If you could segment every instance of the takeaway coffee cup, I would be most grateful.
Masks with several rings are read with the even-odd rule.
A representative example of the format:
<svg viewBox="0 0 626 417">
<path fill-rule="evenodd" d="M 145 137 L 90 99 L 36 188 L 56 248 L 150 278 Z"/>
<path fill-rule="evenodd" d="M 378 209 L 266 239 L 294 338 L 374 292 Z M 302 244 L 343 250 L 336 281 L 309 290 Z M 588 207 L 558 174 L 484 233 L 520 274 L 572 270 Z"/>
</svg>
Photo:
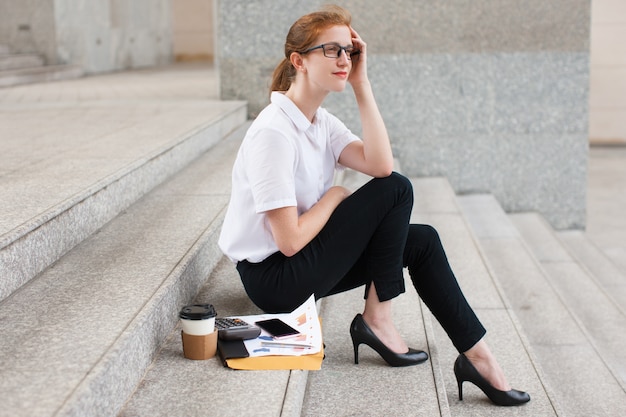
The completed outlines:
<svg viewBox="0 0 626 417">
<path fill-rule="evenodd" d="M 183 328 L 181 334 L 183 345 L 183 351 L 185 358 L 198 360 L 209 359 L 215 355 L 217 347 L 217 331 L 215 331 L 215 322 L 216 312 L 214 308 L 211 304 L 197 304 L 183 307 L 179 314 Z"/>
<path fill-rule="evenodd" d="M 215 327 L 215 322 L 216 312 L 214 308 L 211 304 L 197 304 L 183 307 L 179 315 L 183 328 L 183 332 L 189 335 L 201 336 L 209 334 L 213 332 Z"/>
</svg>

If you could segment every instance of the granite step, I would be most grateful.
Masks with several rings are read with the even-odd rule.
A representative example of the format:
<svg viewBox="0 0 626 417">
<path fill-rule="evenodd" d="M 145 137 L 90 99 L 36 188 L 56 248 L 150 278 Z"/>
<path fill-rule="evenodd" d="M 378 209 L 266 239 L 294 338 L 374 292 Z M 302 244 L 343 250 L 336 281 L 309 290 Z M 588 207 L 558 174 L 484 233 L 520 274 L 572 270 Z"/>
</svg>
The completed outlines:
<svg viewBox="0 0 626 417">
<path fill-rule="evenodd" d="M 116 216 L 153 188 L 184 167 L 246 120 L 246 104 L 242 102 L 183 100 L 109 100 L 78 102 L 73 101 L 12 104 L 3 107 L 0 117 L 7 127 L 1 158 L 2 198 L 0 202 L 0 291 L 0 301 L 14 292 Z M 34 117 L 48 122 L 33 125 L 30 120 Z"/>
<path fill-rule="evenodd" d="M 120 212 L 117 216 L 0 304 L 0 397 L 2 401 L 0 416 L 115 416 L 132 393 L 166 339 L 178 322 L 178 310 L 193 299 L 222 256 L 217 245 L 217 238 L 230 192 L 230 171 L 243 131 L 237 129 L 233 134 L 220 141 L 166 181 Z M 158 164 L 146 171 L 146 178 L 166 168 Z M 176 159 L 174 155 L 162 156 L 158 153 L 147 159 Z M 209 131 L 199 136 L 212 136 Z"/>
<path fill-rule="evenodd" d="M 623 302 L 625 281 L 621 274 L 614 276 L 606 287 L 581 260 L 568 247 L 563 244 L 561 239 L 542 216 L 536 213 L 522 213 L 509 216 L 546 274 L 547 278 L 565 303 L 614 377 L 626 394 L 626 323 L 625 304 L 619 302 L 620 296 Z M 593 269 L 599 272 L 611 268 L 612 264 L 607 260 L 602 264 L 598 263 L 599 258 L 595 258 L 596 263 L 591 264 Z M 584 244 L 579 235 L 576 244 Z M 563 236 L 570 236 L 570 244 L 572 239 L 570 234 L 564 232 Z"/>
<path fill-rule="evenodd" d="M 40 55 L 32 54 L 3 54 L 0 50 L 0 71 L 13 70 L 27 68 L 31 68 L 40 67 L 44 65 L 44 60 Z"/>
<path fill-rule="evenodd" d="M 84 70 L 81 66 L 66 64 L 68 65 L 50 65 L 22 68 L 0 70 L 0 87 L 8 87 L 26 84 L 43 83 L 53 81 L 67 80 L 79 78 L 84 75 Z"/>
<path fill-rule="evenodd" d="M 626 275 L 592 242 L 587 237 L 582 230 L 555 231 L 557 237 L 574 259 L 578 261 L 581 267 L 588 271 L 590 279 L 594 279 L 598 286 L 603 290 L 607 297 L 613 300 L 613 304 L 622 311 L 626 315 Z"/>
<path fill-rule="evenodd" d="M 514 384 L 531 392 L 533 400 L 522 408 L 502 409 L 491 405 L 477 388 L 465 383 L 464 402 L 459 401 L 452 366 L 457 353 L 438 324 L 420 301 L 407 278 L 407 293 L 394 302 L 394 314 L 397 325 L 410 345 L 427 350 L 431 360 L 419 366 L 404 368 L 389 368 L 377 354 L 366 346 L 360 347 L 360 365 L 354 365 L 353 352 L 348 330 L 351 320 L 363 307 L 362 290 L 355 290 L 318 301 L 320 314 L 322 318 L 326 357 L 320 371 L 235 371 L 224 368 L 218 360 L 190 361 L 183 358 L 179 325 L 174 329 L 139 386 L 119 415 L 125 417 L 145 415 L 230 416 L 383 416 L 480 416 L 559 415 L 529 346 L 519 327 L 518 321 L 506 303 L 496 279 L 484 263 L 474 237 L 466 223 L 447 180 L 440 178 L 413 179 L 416 198 L 413 221 L 431 223 L 438 228 L 451 262 L 470 301 L 489 330 L 488 340 Z M 196 302 L 211 302 L 221 315 L 254 314 L 260 312 L 248 299 L 233 265 L 223 258 L 196 298 Z M 350 171 L 340 178 L 340 183 L 353 188 L 362 183 L 366 177 Z"/>
<path fill-rule="evenodd" d="M 610 315 L 595 322 L 599 332 L 608 331 L 615 325 L 608 322 L 614 318 L 621 320 L 617 311 L 576 267 L 576 262 L 565 258 L 565 251 L 547 231 L 538 226 L 536 215 L 507 215 L 492 195 L 470 195 L 459 197 L 459 202 L 478 242 L 482 256 L 499 283 L 502 292 L 508 300 L 509 307 L 518 319 L 520 331 L 528 342 L 538 365 L 555 408 L 560 415 L 611 416 L 625 415 L 626 409 L 626 396 L 620 382 L 585 321 L 594 318 L 591 304 L 600 303 L 599 311 Z M 561 256 L 561 260 L 554 262 L 538 258 L 539 253 Z M 523 224 L 533 224 L 533 238 Z M 612 334 L 613 338 L 622 339 L 620 331 Z"/>
</svg>

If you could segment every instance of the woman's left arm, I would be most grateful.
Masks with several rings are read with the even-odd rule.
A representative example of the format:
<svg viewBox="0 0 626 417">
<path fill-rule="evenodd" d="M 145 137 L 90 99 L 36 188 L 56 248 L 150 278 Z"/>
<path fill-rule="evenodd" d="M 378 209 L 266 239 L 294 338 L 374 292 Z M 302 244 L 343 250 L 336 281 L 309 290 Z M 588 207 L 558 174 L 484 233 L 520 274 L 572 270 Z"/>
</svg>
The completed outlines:
<svg viewBox="0 0 626 417">
<path fill-rule="evenodd" d="M 362 41 L 360 37 L 355 30 L 351 28 L 353 45 L 360 51 L 358 59 L 353 60 L 353 65 L 348 79 L 353 89 L 359 110 L 363 134 L 362 142 L 353 142 L 346 146 L 340 155 L 339 162 L 345 166 L 375 177 L 385 177 L 391 174 L 393 167 L 393 156 L 387 131 L 383 120 L 378 108 L 367 74 L 367 64 L 366 43 Z"/>
</svg>

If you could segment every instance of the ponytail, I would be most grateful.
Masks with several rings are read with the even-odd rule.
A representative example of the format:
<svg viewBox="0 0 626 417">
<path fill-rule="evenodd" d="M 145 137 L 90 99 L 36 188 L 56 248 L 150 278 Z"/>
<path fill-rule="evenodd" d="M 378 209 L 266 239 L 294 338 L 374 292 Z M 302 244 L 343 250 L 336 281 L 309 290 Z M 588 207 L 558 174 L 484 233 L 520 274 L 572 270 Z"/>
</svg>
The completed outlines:
<svg viewBox="0 0 626 417">
<path fill-rule="evenodd" d="M 273 73 L 272 81 L 270 89 L 270 95 L 272 91 L 287 91 L 295 77 L 296 72 L 294 68 L 289 59 L 285 58 L 278 64 Z"/>
</svg>

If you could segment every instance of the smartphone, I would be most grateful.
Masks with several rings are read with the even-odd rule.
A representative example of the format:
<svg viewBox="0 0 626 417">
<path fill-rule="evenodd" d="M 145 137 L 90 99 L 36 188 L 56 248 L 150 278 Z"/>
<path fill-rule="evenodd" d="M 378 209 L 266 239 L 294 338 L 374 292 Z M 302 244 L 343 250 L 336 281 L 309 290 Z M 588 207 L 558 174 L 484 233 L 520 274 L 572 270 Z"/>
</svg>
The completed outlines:
<svg viewBox="0 0 626 417">
<path fill-rule="evenodd" d="M 293 337 L 300 334 L 300 332 L 279 319 L 275 318 L 271 319 L 258 321 L 254 324 L 269 333 L 273 338 L 278 340 L 286 338 Z"/>
</svg>

